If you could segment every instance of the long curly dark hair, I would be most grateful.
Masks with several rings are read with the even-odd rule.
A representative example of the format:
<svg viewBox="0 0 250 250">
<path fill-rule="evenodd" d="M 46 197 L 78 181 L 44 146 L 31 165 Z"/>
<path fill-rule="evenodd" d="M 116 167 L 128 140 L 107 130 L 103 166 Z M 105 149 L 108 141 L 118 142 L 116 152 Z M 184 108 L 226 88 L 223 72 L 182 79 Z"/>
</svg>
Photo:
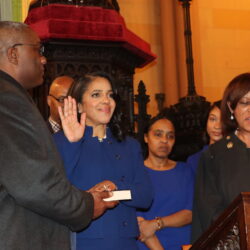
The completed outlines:
<svg viewBox="0 0 250 250">
<path fill-rule="evenodd" d="M 113 97 L 116 104 L 116 108 L 115 109 L 112 117 L 108 125 L 113 135 L 118 141 L 122 141 L 125 139 L 126 135 L 123 118 L 123 114 L 121 110 L 120 99 L 117 90 L 114 85 L 114 81 L 111 76 L 106 73 L 102 72 L 93 72 L 85 75 L 74 81 L 70 88 L 68 92 L 68 95 L 72 97 L 76 100 L 77 104 L 82 103 L 82 99 L 83 95 L 88 88 L 91 83 L 97 78 L 99 77 L 104 78 L 110 82 L 111 87 L 114 94 Z M 80 119 L 80 115 L 78 112 L 78 119 Z"/>
</svg>

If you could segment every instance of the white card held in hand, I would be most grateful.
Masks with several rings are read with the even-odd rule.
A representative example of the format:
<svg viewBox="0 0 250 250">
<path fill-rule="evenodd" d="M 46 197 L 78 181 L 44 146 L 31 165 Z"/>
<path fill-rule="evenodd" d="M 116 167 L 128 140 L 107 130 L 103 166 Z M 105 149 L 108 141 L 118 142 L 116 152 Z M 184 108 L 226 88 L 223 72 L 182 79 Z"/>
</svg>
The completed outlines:
<svg viewBox="0 0 250 250">
<path fill-rule="evenodd" d="M 113 196 L 112 194 L 112 196 L 108 198 L 104 198 L 103 200 L 105 201 L 109 201 L 124 200 L 129 200 L 133 199 L 131 197 L 131 191 L 129 190 L 121 190 L 117 191 L 112 191 Z"/>
</svg>

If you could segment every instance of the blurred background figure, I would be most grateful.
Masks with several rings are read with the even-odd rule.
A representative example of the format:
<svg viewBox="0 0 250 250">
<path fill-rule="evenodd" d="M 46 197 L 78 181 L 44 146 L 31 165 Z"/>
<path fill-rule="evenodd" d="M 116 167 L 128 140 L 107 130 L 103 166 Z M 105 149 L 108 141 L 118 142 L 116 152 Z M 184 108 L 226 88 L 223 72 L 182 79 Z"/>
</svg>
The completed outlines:
<svg viewBox="0 0 250 250">
<path fill-rule="evenodd" d="M 94 191 L 130 190 L 132 198 L 129 200 L 121 200 L 115 208 L 111 209 L 97 219 L 92 221 L 90 225 L 84 230 L 77 233 L 76 238 L 76 250 L 92 249 L 113 250 L 137 250 L 136 240 L 139 233 L 136 215 L 136 208 L 148 208 L 152 201 L 152 187 L 144 166 L 142 154 L 139 143 L 134 139 L 127 136 L 123 127 L 124 123 L 120 109 L 119 98 L 113 86 L 113 81 L 109 75 L 99 72 L 95 72 L 84 76 L 76 80 L 69 91 L 69 97 L 64 100 L 64 110 L 59 109 L 63 127 L 63 131 L 55 134 L 54 138 L 65 164 L 66 173 L 71 183 L 80 189 L 87 190 L 99 181 L 103 183 L 96 186 Z"/>
<path fill-rule="evenodd" d="M 193 175 L 190 169 L 185 163 L 172 161 L 168 157 L 175 143 L 175 130 L 171 116 L 164 113 L 164 115 L 159 115 L 151 119 L 146 129 L 144 139 L 148 146 L 148 153 L 144 162 L 147 171 L 152 181 L 154 193 L 154 199 L 152 205 L 148 210 L 138 211 L 137 215 L 140 231 L 140 235 L 138 243 L 139 249 L 157 249 L 180 250 L 181 246 L 190 243 L 191 233 L 192 210 L 193 196 Z"/>
<path fill-rule="evenodd" d="M 222 131 L 225 137 L 218 142 L 213 144 L 205 151 L 202 154 L 197 172 L 193 213 L 192 240 L 194 241 L 207 229 L 239 194 L 241 192 L 250 192 L 250 183 L 249 179 L 250 173 L 250 73 L 244 73 L 234 78 L 225 89 L 221 105 Z"/>
<path fill-rule="evenodd" d="M 198 152 L 192 155 L 187 159 L 187 163 L 190 167 L 195 175 L 197 168 L 201 155 L 201 153 L 207 149 L 209 145 L 210 145 L 218 141 L 223 138 L 222 134 L 221 115 L 221 111 L 220 107 L 221 105 L 221 101 L 217 101 L 212 104 L 208 112 L 208 114 L 206 126 L 206 141 L 207 145 L 206 145 Z"/>
<path fill-rule="evenodd" d="M 68 91 L 74 80 L 74 79 L 68 76 L 60 76 L 56 78 L 55 78 L 53 82 L 51 83 L 49 91 L 49 95 L 47 97 L 47 103 L 49 107 L 50 111 L 50 115 L 47 122 L 49 129 L 51 133 L 55 133 L 61 130 L 61 121 L 59 116 L 58 109 L 59 106 L 63 107 L 64 100 L 67 95 Z"/>
</svg>

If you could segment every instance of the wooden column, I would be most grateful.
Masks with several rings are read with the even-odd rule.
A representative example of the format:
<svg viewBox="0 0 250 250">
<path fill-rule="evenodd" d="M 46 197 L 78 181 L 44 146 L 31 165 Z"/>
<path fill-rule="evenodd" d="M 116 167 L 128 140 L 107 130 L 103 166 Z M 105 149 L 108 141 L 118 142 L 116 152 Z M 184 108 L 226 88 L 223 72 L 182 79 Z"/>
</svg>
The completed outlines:
<svg viewBox="0 0 250 250">
<path fill-rule="evenodd" d="M 161 23 L 162 45 L 163 57 L 162 55 L 163 61 L 163 80 L 164 90 L 166 97 L 166 103 L 165 101 L 166 107 L 179 101 L 179 83 L 177 65 L 178 58 L 177 51 L 178 44 L 177 43 L 176 34 L 175 17 L 175 13 L 174 2 L 177 0 L 160 0 L 161 7 Z"/>
</svg>

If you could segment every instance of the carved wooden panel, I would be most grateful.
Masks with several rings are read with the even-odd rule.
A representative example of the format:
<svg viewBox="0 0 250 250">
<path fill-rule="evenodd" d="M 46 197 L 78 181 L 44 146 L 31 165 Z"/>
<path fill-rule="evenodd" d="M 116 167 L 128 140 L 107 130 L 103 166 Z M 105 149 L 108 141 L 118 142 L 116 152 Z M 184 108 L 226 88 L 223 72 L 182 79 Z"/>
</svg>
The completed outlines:
<svg viewBox="0 0 250 250">
<path fill-rule="evenodd" d="M 250 211 L 250 192 L 244 192 L 239 195 L 211 226 L 193 245 L 189 250 L 250 250 L 250 219 L 249 215 Z"/>
<path fill-rule="evenodd" d="M 115 80 L 115 84 L 119 94 L 120 94 L 123 111 L 126 118 L 129 133 L 133 133 L 134 129 L 134 100 L 133 79 L 134 69 L 142 60 L 129 52 L 115 43 L 99 42 L 91 42 L 67 41 L 51 40 L 45 42 L 45 55 L 47 59 L 45 74 L 45 80 L 43 85 L 34 89 L 31 93 L 36 103 L 44 118 L 47 119 L 48 115 L 48 109 L 46 101 L 46 97 L 48 93 L 49 86 L 54 78 L 61 75 L 68 75 L 74 78 L 76 78 L 86 73 L 97 71 L 103 71 L 111 75 Z"/>
<path fill-rule="evenodd" d="M 185 161 L 189 155 L 193 154 L 201 149 L 205 145 L 206 125 L 207 115 L 210 105 L 203 97 L 196 95 L 192 96 L 187 96 L 181 99 L 178 103 L 167 108 L 165 110 L 172 113 L 174 118 L 175 127 L 176 133 L 176 142 L 174 147 L 170 156 L 174 160 L 181 161 Z M 165 112 L 163 108 L 163 113 Z"/>
</svg>

